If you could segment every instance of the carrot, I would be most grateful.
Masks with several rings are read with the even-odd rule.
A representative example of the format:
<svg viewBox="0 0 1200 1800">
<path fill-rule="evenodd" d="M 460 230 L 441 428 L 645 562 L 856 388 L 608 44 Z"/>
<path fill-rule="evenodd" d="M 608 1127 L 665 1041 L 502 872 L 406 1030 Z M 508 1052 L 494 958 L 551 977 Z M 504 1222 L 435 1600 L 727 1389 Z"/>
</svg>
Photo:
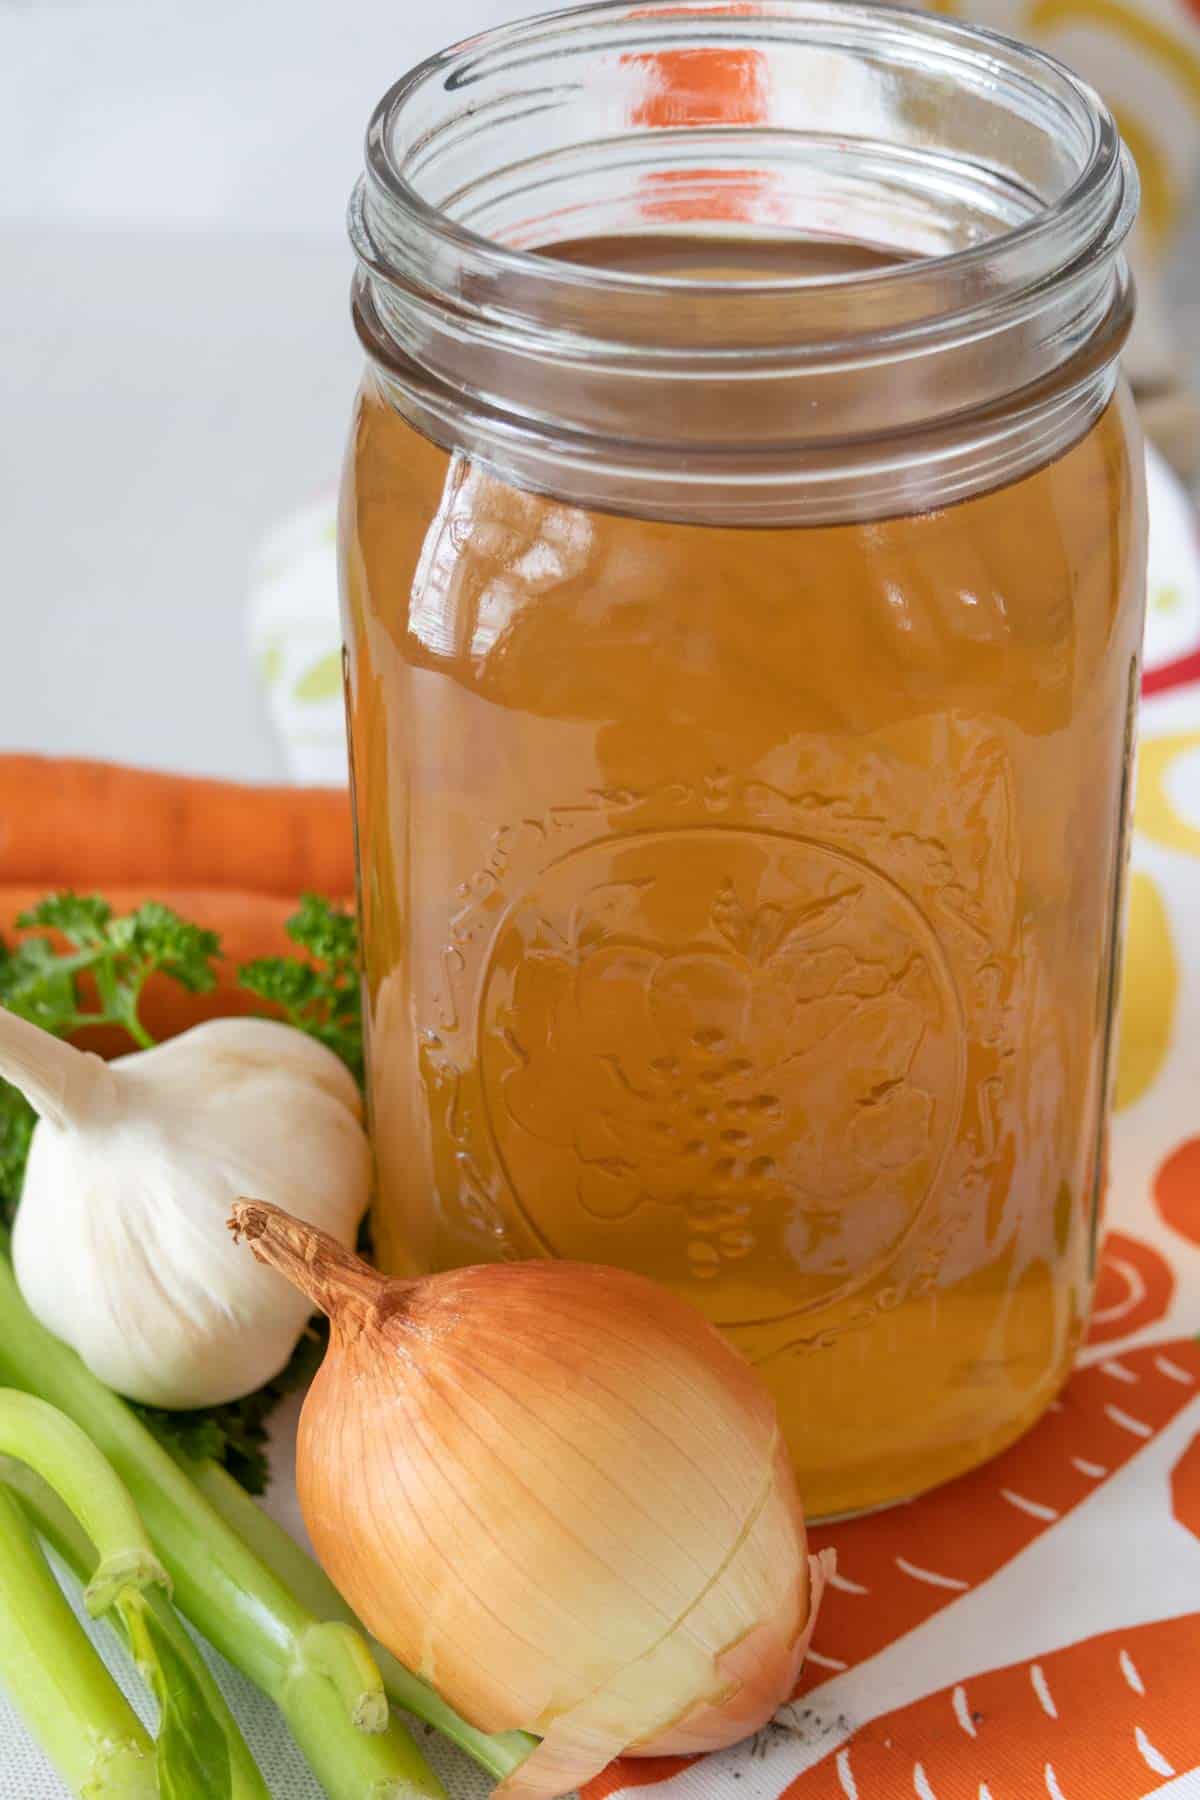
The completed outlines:
<svg viewBox="0 0 1200 1800">
<path fill-rule="evenodd" d="M 306 888 L 334 897 L 353 889 L 353 848 L 348 797 L 343 790 L 252 786 L 151 772 L 98 762 L 0 754 L 0 882 L 50 888 L 67 886 L 107 892 L 115 885 L 149 883 L 159 898 L 167 888 L 227 888 L 293 898 Z"/>
<path fill-rule="evenodd" d="M 249 893 L 227 888 L 176 888 L 151 880 L 134 885 L 105 885 L 102 894 L 119 914 L 154 898 L 189 920 L 219 933 L 224 954 L 218 967 L 218 987 L 206 994 L 191 994 L 166 977 L 152 977 L 146 986 L 141 1011 L 146 1028 L 154 1038 L 161 1040 L 203 1020 L 217 1016 L 265 1011 L 263 1003 L 236 985 L 237 966 L 258 956 L 297 953 L 284 928 L 296 905 L 296 896 L 286 898 L 270 893 Z M 16 930 L 16 917 L 44 896 L 44 886 L 0 886 L 0 936 L 11 942 L 23 934 Z M 105 1055 L 125 1052 L 131 1047 L 119 1030 L 81 1032 L 79 1042 Z"/>
<path fill-rule="evenodd" d="M 1158 1790 L 1164 1779 L 1196 1769 L 1200 1746 L 1195 1704 L 1195 1671 L 1200 1659 L 1200 1614 L 1193 1613 L 1105 1633 L 1037 1658 L 981 1674 L 877 1718 L 783 1789 L 781 1800 L 846 1800 L 846 1795 L 891 1796 L 1061 1796 L 1074 1800 L 1141 1796 Z"/>
<path fill-rule="evenodd" d="M 1094 1492 L 1179 1414 L 1200 1390 L 1200 1342 L 1189 1338 L 1143 1347 L 1076 1371 L 1055 1407 L 1030 1432 L 995 1459 L 913 1504 L 814 1531 L 814 1548 L 837 1547 L 838 1576 L 826 1595 L 804 1680 L 806 1691 L 879 1651 L 987 1579 Z"/>
</svg>

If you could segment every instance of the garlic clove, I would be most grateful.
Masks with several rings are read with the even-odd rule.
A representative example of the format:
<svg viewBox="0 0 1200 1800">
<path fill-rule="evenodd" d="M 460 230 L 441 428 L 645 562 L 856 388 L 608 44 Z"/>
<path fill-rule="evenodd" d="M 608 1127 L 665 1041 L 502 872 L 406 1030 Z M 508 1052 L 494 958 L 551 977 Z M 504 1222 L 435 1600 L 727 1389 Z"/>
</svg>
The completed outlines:
<svg viewBox="0 0 1200 1800">
<path fill-rule="evenodd" d="M 244 1078 L 274 1075 L 298 1079 L 327 1094 L 360 1121 L 364 1113 L 359 1087 L 344 1063 L 321 1043 L 290 1026 L 270 1019 L 240 1017 L 211 1019 L 149 1049 L 116 1058 L 104 1066 L 125 1076 L 148 1081 L 164 1094 L 175 1091 L 185 1103 L 197 1093 L 197 1071 L 203 1058 L 203 1087 L 218 1087 L 223 1090 Z"/>
</svg>

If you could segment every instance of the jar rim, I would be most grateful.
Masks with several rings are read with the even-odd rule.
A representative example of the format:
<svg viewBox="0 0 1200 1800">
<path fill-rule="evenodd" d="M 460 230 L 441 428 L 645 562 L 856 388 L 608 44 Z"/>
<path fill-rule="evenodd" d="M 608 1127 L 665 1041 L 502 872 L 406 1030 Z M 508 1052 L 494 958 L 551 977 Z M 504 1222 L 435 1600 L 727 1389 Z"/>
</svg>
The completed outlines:
<svg viewBox="0 0 1200 1800">
<path fill-rule="evenodd" d="M 932 490 L 931 442 L 952 444 L 953 480 L 941 469 L 941 500 L 1016 474 L 1086 427 L 1110 394 L 1133 303 L 1121 246 L 1137 212 L 1138 175 L 1109 111 L 1091 88 L 1050 55 L 970 23 L 877 0 L 595 0 L 489 30 L 431 56 L 399 79 L 375 108 L 350 213 L 357 330 L 395 405 L 438 443 L 500 459 L 514 479 L 606 505 L 637 492 L 637 507 L 669 518 L 724 507 L 731 518 L 836 515 L 872 504 L 904 506 Z M 896 254 L 868 273 L 756 278 L 651 273 L 545 253 L 556 243 L 673 231 L 680 216 L 699 221 L 690 238 L 879 240 Z M 735 76 L 728 98 L 716 94 L 722 57 Z M 645 100 L 665 74 L 668 110 Z M 816 476 L 831 456 L 842 470 L 829 486 Z"/>
<path fill-rule="evenodd" d="M 736 292 L 742 306 L 819 293 L 894 296 L 937 279 L 944 300 L 951 287 L 971 291 L 984 273 L 993 291 L 1032 287 L 1085 254 L 1104 256 L 1118 251 L 1137 216 L 1138 175 L 1109 110 L 1094 89 L 1054 56 L 991 28 L 883 0 L 687 0 L 587 0 L 564 9 L 525 16 L 454 43 L 417 63 L 389 88 L 374 109 L 366 132 L 365 171 L 351 204 L 350 231 L 361 264 L 378 277 L 391 275 L 385 234 L 372 230 L 372 212 L 385 205 L 401 221 L 405 260 L 429 268 L 468 261 L 472 275 L 518 285 L 529 309 L 554 311 L 555 292 L 584 285 L 601 296 L 728 297 L 729 285 L 687 275 L 648 274 L 594 264 L 574 265 L 499 240 L 460 221 L 422 194 L 407 165 L 413 158 L 396 155 L 397 125 L 420 91 L 432 85 L 463 89 L 484 59 L 517 52 L 520 62 L 533 67 L 540 56 L 562 54 L 590 33 L 633 31 L 640 52 L 652 46 L 654 29 L 721 25 L 730 43 L 753 43 L 757 28 L 786 28 L 834 48 L 860 42 L 865 35 L 894 49 L 924 47 L 951 65 L 979 67 L 980 57 L 989 58 L 994 73 L 1039 88 L 1087 141 L 1077 173 L 1066 189 L 1013 226 L 974 244 L 899 261 L 883 269 L 805 277 L 782 275 L 739 279 Z"/>
</svg>

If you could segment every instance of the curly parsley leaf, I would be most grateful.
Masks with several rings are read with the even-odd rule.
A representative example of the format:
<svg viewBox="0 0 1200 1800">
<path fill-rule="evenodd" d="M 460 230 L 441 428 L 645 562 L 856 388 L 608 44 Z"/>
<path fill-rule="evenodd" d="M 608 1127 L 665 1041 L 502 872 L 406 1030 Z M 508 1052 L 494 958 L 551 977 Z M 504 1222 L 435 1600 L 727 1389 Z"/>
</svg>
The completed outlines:
<svg viewBox="0 0 1200 1800">
<path fill-rule="evenodd" d="M 82 1018 L 75 978 L 75 957 L 59 956 L 48 939 L 30 937 L 11 950 L 5 947 L 0 958 L 0 1003 L 56 1035 L 64 1035 Z"/>
<path fill-rule="evenodd" d="M 288 934 L 305 957 L 261 957 L 239 969 L 239 984 L 262 1000 L 278 1007 L 288 1023 L 312 1036 L 340 1056 L 360 1082 L 363 1076 L 363 1040 L 357 920 L 353 914 L 312 893 L 303 895 L 298 912 L 287 923 Z"/>
<path fill-rule="evenodd" d="M 216 980 L 214 961 L 220 949 L 217 933 L 198 927 L 159 902 L 148 902 L 126 914 L 116 916 L 105 899 L 66 891 L 52 894 L 19 916 L 17 924 L 25 930 L 57 930 L 72 948 L 60 955 L 47 937 L 28 937 L 8 956 L 0 998 L 7 1007 L 60 1036 L 86 1025 L 115 1025 L 124 1028 L 139 1047 L 150 1047 L 152 1040 L 138 1017 L 142 990 L 150 976 L 159 971 L 195 993 L 213 988 Z M 94 984 L 98 1005 L 87 1005 L 80 984 L 86 974 Z"/>
</svg>

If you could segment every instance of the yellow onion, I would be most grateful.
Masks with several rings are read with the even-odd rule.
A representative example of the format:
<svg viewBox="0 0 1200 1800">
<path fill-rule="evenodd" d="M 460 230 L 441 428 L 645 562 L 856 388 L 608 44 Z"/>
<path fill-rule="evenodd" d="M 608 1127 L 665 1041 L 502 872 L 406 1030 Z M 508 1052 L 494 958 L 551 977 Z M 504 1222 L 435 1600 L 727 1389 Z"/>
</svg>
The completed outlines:
<svg viewBox="0 0 1200 1800">
<path fill-rule="evenodd" d="M 543 1740 L 499 1791 L 518 1798 L 564 1794 L 600 1771 L 614 1755 L 695 1752 L 729 1745 L 760 1727 L 794 1693 L 824 1575 L 808 1557 L 802 1512 L 771 1397 L 753 1369 L 694 1309 L 647 1279 L 611 1268 L 548 1261 L 466 1268 L 415 1281 L 387 1280 L 324 1234 L 265 1203 L 240 1202 L 231 1221 L 260 1259 L 291 1278 L 331 1319 L 330 1348 L 304 1405 L 296 1457 L 300 1507 L 326 1571 L 373 1634 L 474 1724 L 491 1733 L 522 1727 Z"/>
</svg>

